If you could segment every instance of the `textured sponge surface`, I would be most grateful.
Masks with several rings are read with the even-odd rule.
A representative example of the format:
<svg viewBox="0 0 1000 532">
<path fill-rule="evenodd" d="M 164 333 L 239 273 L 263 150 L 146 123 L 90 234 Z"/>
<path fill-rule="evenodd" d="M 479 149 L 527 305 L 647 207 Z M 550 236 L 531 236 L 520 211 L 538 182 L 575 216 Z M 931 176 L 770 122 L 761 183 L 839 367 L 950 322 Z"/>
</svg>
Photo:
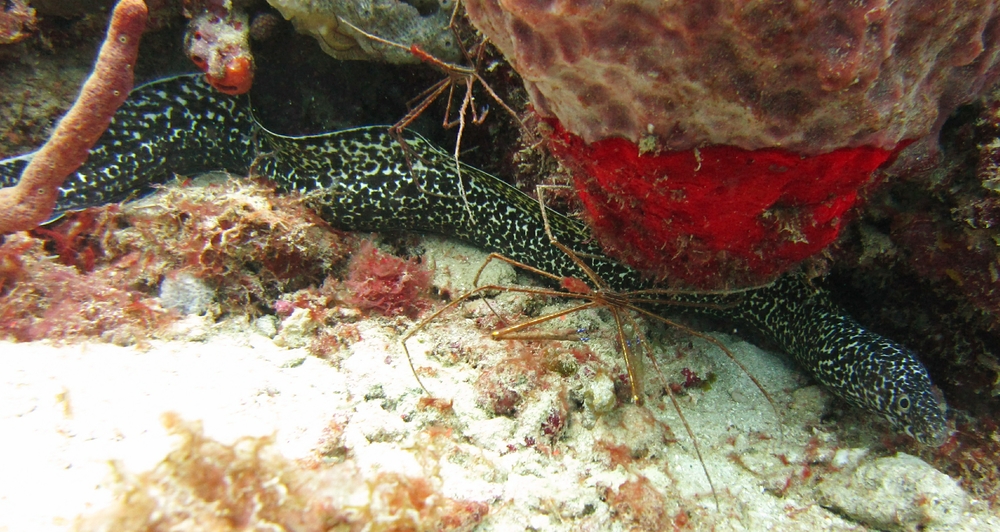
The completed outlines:
<svg viewBox="0 0 1000 532">
<path fill-rule="evenodd" d="M 891 151 L 870 147 L 844 148 L 816 156 L 805 157 L 780 149 L 745 150 L 729 146 L 711 146 L 691 150 L 642 155 L 634 144 L 623 139 L 610 139 L 589 144 L 557 126 L 550 148 L 573 171 L 575 187 L 584 206 L 588 223 L 607 253 L 671 285 L 702 288 L 726 288 L 767 282 L 830 244 L 837 236 L 847 210 L 857 202 L 857 189 L 869 181 L 872 172 L 892 155 Z"/>
<path fill-rule="evenodd" d="M 707 144 L 726 144 L 748 149 L 780 147 L 812 155 L 843 147 L 869 145 L 891 150 L 901 139 L 915 139 L 933 132 L 958 105 L 970 101 L 997 79 L 1000 39 L 996 0 L 866 0 L 854 2 L 811 2 L 719 0 L 679 1 L 643 0 L 466 0 L 469 17 L 505 55 L 525 81 L 534 106 L 541 114 L 558 118 L 565 128 L 589 142 L 619 136 L 638 143 L 645 135 L 655 135 L 664 149 L 688 149 Z"/>
</svg>

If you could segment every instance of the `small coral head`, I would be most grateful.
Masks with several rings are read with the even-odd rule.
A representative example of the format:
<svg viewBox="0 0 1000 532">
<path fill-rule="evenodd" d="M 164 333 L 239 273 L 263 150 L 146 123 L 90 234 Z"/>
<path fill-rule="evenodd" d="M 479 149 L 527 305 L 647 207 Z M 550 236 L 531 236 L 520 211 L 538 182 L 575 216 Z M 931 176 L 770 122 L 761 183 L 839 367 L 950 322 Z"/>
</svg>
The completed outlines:
<svg viewBox="0 0 1000 532">
<path fill-rule="evenodd" d="M 239 11 L 234 11 L 221 16 L 211 12 L 202 13 L 191 20 L 185 39 L 187 53 L 192 62 L 205 72 L 208 83 L 222 93 L 233 95 L 246 93 L 252 86 L 254 71 L 254 65 L 248 38 L 249 25 L 245 14 Z"/>
<path fill-rule="evenodd" d="M 729 146 L 709 146 L 691 150 L 643 154 L 637 145 L 625 139 L 608 139 L 589 144 L 551 120 L 554 132 L 550 139 L 550 150 L 571 170 L 587 223 L 608 254 L 670 285 L 707 289 L 740 287 L 766 283 L 828 246 L 837 237 L 846 213 L 856 202 L 859 188 L 868 183 L 874 170 L 890 158 L 893 151 L 870 147 L 845 148 L 807 157 L 781 149 L 746 150 Z"/>
</svg>

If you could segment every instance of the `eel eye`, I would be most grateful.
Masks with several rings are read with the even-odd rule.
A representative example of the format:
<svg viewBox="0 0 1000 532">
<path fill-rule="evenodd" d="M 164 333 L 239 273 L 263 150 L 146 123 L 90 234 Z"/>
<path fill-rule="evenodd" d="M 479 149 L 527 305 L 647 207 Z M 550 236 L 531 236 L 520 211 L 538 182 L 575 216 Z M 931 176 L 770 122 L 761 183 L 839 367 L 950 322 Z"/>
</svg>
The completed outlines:
<svg viewBox="0 0 1000 532">
<path fill-rule="evenodd" d="M 911 401 L 907 395 L 902 395 L 897 402 L 898 411 L 904 413 L 908 412 L 911 406 Z"/>
</svg>

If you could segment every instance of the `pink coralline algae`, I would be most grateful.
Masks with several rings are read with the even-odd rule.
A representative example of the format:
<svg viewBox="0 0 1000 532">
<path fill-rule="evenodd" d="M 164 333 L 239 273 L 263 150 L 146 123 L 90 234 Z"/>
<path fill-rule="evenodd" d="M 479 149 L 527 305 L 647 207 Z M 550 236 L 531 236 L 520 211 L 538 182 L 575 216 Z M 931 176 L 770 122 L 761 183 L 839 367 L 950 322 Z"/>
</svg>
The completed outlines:
<svg viewBox="0 0 1000 532">
<path fill-rule="evenodd" d="M 571 171 L 589 222 L 608 253 L 656 277 L 680 285 L 715 288 L 766 282 L 834 242 L 860 188 L 870 183 L 871 172 L 906 142 L 934 135 L 950 113 L 990 86 L 1000 74 L 1000 30 L 995 1 L 736 2 L 732 1 L 665 2 L 646 0 L 468 0 L 469 19 L 497 45 L 524 80 L 534 109 L 556 127 L 551 150 Z M 702 197 L 715 188 L 727 198 L 756 197 L 764 189 L 772 199 L 764 204 L 729 202 L 723 210 Z M 689 156 L 693 164 L 673 165 L 667 157 Z M 818 173 L 788 174 L 791 167 L 820 169 Z M 789 191 L 809 189 L 805 203 Z M 709 156 L 716 172 L 702 172 Z M 881 162 L 869 157 L 866 150 L 876 150 Z M 875 164 L 845 164 L 863 158 Z M 607 235 L 606 226 L 624 228 Z M 775 156 L 792 162 L 774 165 Z M 703 220 L 692 225 L 692 211 Z"/>
</svg>

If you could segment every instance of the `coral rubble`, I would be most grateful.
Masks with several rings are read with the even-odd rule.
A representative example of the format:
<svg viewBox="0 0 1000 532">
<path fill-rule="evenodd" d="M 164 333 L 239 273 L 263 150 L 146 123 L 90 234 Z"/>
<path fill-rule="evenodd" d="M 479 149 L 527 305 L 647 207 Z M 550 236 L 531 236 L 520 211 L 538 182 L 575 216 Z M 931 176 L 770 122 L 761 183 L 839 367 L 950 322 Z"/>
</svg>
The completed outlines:
<svg viewBox="0 0 1000 532">
<path fill-rule="evenodd" d="M 102 264 L 91 272 L 81 272 L 76 267 L 61 264 L 44 250 L 43 241 L 20 234 L 8 236 L 0 248 L 0 338 L 22 341 L 63 340 L 77 341 L 94 338 L 121 345 L 130 345 L 147 339 L 153 332 L 173 320 L 150 296 L 138 288 L 144 264 L 140 253 L 131 253 L 110 264 Z M 99 235 L 106 236 L 115 224 L 103 216 L 104 220 L 96 230 Z"/>
<path fill-rule="evenodd" d="M 858 467 L 851 476 L 844 474 L 834 476 L 819 486 L 820 502 L 823 506 L 835 509 L 857 520 L 885 530 L 910 530 L 924 528 L 936 529 L 960 524 L 968 505 L 968 495 L 962 491 L 955 481 L 918 458 L 899 452 L 896 456 L 879 458 Z"/>
<path fill-rule="evenodd" d="M 484 517 L 488 509 L 486 504 L 452 499 L 442 495 L 433 477 L 411 477 L 391 472 L 372 473 L 361 469 L 352 461 L 317 467 L 288 460 L 273 449 L 274 437 L 244 437 L 229 445 L 208 438 L 202 433 L 201 423 L 184 421 L 174 413 L 163 415 L 164 426 L 180 440 L 176 447 L 154 470 L 137 475 L 128 474 L 116 466 L 118 501 L 110 508 L 77 522 L 76 531 L 116 530 L 179 530 L 202 531 L 273 530 L 319 531 L 324 530 L 469 530 Z"/>
<path fill-rule="evenodd" d="M 0 337 L 29 342 L 42 339 L 78 341 L 94 337 L 127 346 L 167 332 L 164 327 L 177 317 L 164 309 L 196 314 L 241 308 L 252 315 L 268 308 L 284 291 L 293 291 L 321 282 L 335 265 L 344 260 L 351 247 L 345 234 L 336 232 L 303 206 L 301 198 L 277 195 L 271 187 L 235 181 L 220 185 L 171 188 L 169 192 L 129 206 L 121 212 L 117 205 L 73 214 L 56 226 L 36 230 L 33 237 L 12 234 L 0 247 Z"/>
</svg>

